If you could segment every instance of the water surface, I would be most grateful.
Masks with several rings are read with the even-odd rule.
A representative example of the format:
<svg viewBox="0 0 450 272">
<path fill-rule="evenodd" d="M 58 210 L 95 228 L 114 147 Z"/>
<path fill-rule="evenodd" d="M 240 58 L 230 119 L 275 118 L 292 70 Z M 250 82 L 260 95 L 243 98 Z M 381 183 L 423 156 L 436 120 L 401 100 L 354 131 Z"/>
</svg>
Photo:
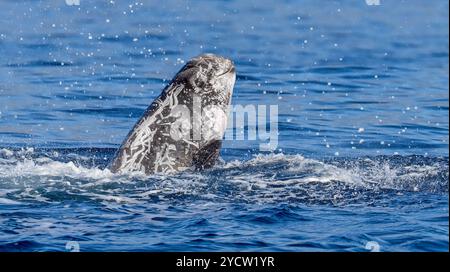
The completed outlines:
<svg viewBox="0 0 450 272">
<path fill-rule="evenodd" d="M 448 36 L 448 1 L 436 1 L 428 5 L 418 1 L 381 1 L 381 6 L 369 6 L 363 1 L 278 1 L 81 1 L 81 6 L 68 6 L 62 1 L 2 1 L 0 5 L 0 183 L 0 251 L 65 251 L 67 242 L 78 241 L 81 251 L 365 251 L 366 242 L 378 242 L 381 251 L 448 251 Z M 225 140 L 221 154 L 222 160 L 214 169 L 203 173 L 187 172 L 171 176 L 147 176 L 137 173 L 114 175 L 104 168 L 127 133 L 146 108 L 184 63 L 192 57 L 206 52 L 218 53 L 234 60 L 238 75 L 233 97 L 234 105 L 278 105 L 278 147 L 273 153 L 259 150 L 259 141 Z M 232 133 L 237 134 L 247 129 L 238 127 Z"/>
</svg>

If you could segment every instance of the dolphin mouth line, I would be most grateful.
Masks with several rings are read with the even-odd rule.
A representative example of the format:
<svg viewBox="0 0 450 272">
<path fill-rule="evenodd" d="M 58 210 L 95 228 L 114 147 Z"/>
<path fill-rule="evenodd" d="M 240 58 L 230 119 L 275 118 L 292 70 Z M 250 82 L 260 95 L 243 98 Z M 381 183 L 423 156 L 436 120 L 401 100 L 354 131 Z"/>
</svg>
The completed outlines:
<svg viewBox="0 0 450 272">
<path fill-rule="evenodd" d="M 220 77 L 225 75 L 229 73 L 235 72 L 235 67 L 233 66 L 231 66 L 227 71 L 221 74 L 217 75 L 217 77 Z"/>
</svg>

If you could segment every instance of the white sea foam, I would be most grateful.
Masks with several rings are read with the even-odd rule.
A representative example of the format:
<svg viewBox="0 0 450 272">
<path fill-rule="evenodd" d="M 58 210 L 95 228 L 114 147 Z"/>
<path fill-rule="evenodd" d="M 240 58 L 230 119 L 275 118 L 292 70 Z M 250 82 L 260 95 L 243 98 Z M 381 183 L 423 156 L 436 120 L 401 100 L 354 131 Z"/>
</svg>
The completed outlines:
<svg viewBox="0 0 450 272">
<path fill-rule="evenodd" d="M 72 154 L 68 162 L 60 161 L 65 155 L 50 157 L 36 153 L 30 149 L 17 151 L 2 149 L 0 156 L 0 193 L 0 204 L 11 205 L 30 200 L 48 202 L 80 197 L 94 199 L 101 202 L 136 203 L 156 197 L 160 199 L 175 199 L 180 195 L 210 199 L 215 198 L 259 202 L 263 201 L 328 200 L 334 202 L 351 197 L 357 190 L 381 190 L 385 188 L 403 191 L 448 191 L 448 166 L 443 159 L 437 162 L 429 161 L 406 161 L 400 157 L 394 162 L 389 159 L 366 158 L 336 161 L 323 161 L 309 158 L 299 155 L 288 155 L 282 154 L 258 155 L 247 161 L 235 160 L 221 163 L 211 170 L 203 173 L 187 172 L 171 175 L 157 175 L 147 176 L 141 172 L 135 172 L 123 174 L 115 174 L 98 166 L 86 166 L 77 162 L 83 160 Z"/>
</svg>

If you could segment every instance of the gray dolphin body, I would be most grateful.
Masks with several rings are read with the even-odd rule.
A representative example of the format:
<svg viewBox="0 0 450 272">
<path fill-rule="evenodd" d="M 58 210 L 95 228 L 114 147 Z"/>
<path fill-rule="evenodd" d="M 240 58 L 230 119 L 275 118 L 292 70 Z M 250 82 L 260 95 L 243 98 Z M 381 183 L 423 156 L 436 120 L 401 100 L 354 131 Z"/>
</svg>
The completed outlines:
<svg viewBox="0 0 450 272">
<path fill-rule="evenodd" d="M 236 76 L 234 65 L 229 59 L 211 54 L 204 54 L 190 60 L 175 76 L 171 82 L 153 102 L 147 109 L 125 139 L 108 167 L 113 172 L 142 171 L 147 174 L 156 173 L 171 173 L 189 169 L 203 169 L 213 166 L 218 157 L 226 127 L 228 112 Z"/>
</svg>

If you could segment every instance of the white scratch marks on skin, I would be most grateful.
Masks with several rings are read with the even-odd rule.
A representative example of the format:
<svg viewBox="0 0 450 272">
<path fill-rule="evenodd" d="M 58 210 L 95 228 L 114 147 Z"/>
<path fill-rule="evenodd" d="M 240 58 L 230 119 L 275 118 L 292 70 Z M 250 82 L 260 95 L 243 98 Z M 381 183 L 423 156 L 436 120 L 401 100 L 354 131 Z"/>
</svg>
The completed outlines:
<svg viewBox="0 0 450 272">
<path fill-rule="evenodd" d="M 182 140 L 190 145 L 194 146 L 196 149 L 199 149 L 199 143 L 195 143 L 187 139 L 183 138 Z"/>
<path fill-rule="evenodd" d="M 175 157 L 171 157 L 170 155 L 170 151 L 176 151 L 176 146 L 172 144 L 164 143 L 161 151 L 156 153 L 154 165 L 154 172 L 158 172 L 169 173 L 175 172 L 177 170 L 173 167 L 175 164 Z"/>
<path fill-rule="evenodd" d="M 235 73 L 229 73 L 233 67 L 232 62 L 223 58 L 207 54 L 193 59 L 175 77 L 171 84 L 165 89 L 163 94 L 153 103 L 152 111 L 142 118 L 120 148 L 118 157 L 114 159 L 116 170 L 121 171 L 143 171 L 147 173 L 157 172 L 170 173 L 192 167 L 192 155 L 203 147 L 208 145 L 210 141 L 222 138 L 226 128 L 227 114 L 235 79 Z M 182 114 L 172 112 L 178 105 L 187 106 L 188 110 L 192 110 L 191 102 L 193 94 L 201 97 L 201 107 L 213 105 L 214 107 L 206 109 L 200 116 L 200 120 L 185 120 Z M 201 124 L 202 139 L 191 140 L 189 136 L 193 128 L 191 121 Z M 169 132 L 178 132 L 182 136 L 175 140 Z"/>
<path fill-rule="evenodd" d="M 129 139 L 135 139 L 131 143 L 127 141 L 131 155 L 129 156 L 123 151 L 121 171 L 145 171 L 142 163 L 146 156 L 146 152 L 151 148 L 157 129 L 153 130 L 149 129 L 154 122 L 159 122 L 170 117 L 170 112 L 167 116 L 163 116 L 163 112 L 166 107 L 172 108 L 178 105 L 178 96 L 184 88 L 184 85 L 177 86 L 172 92 L 170 85 L 167 90 L 169 90 L 168 99 L 161 101 L 157 101 L 159 106 L 155 112 L 151 115 L 146 117 L 134 131 L 134 132 Z M 170 125 L 170 122 L 166 123 Z"/>
</svg>

